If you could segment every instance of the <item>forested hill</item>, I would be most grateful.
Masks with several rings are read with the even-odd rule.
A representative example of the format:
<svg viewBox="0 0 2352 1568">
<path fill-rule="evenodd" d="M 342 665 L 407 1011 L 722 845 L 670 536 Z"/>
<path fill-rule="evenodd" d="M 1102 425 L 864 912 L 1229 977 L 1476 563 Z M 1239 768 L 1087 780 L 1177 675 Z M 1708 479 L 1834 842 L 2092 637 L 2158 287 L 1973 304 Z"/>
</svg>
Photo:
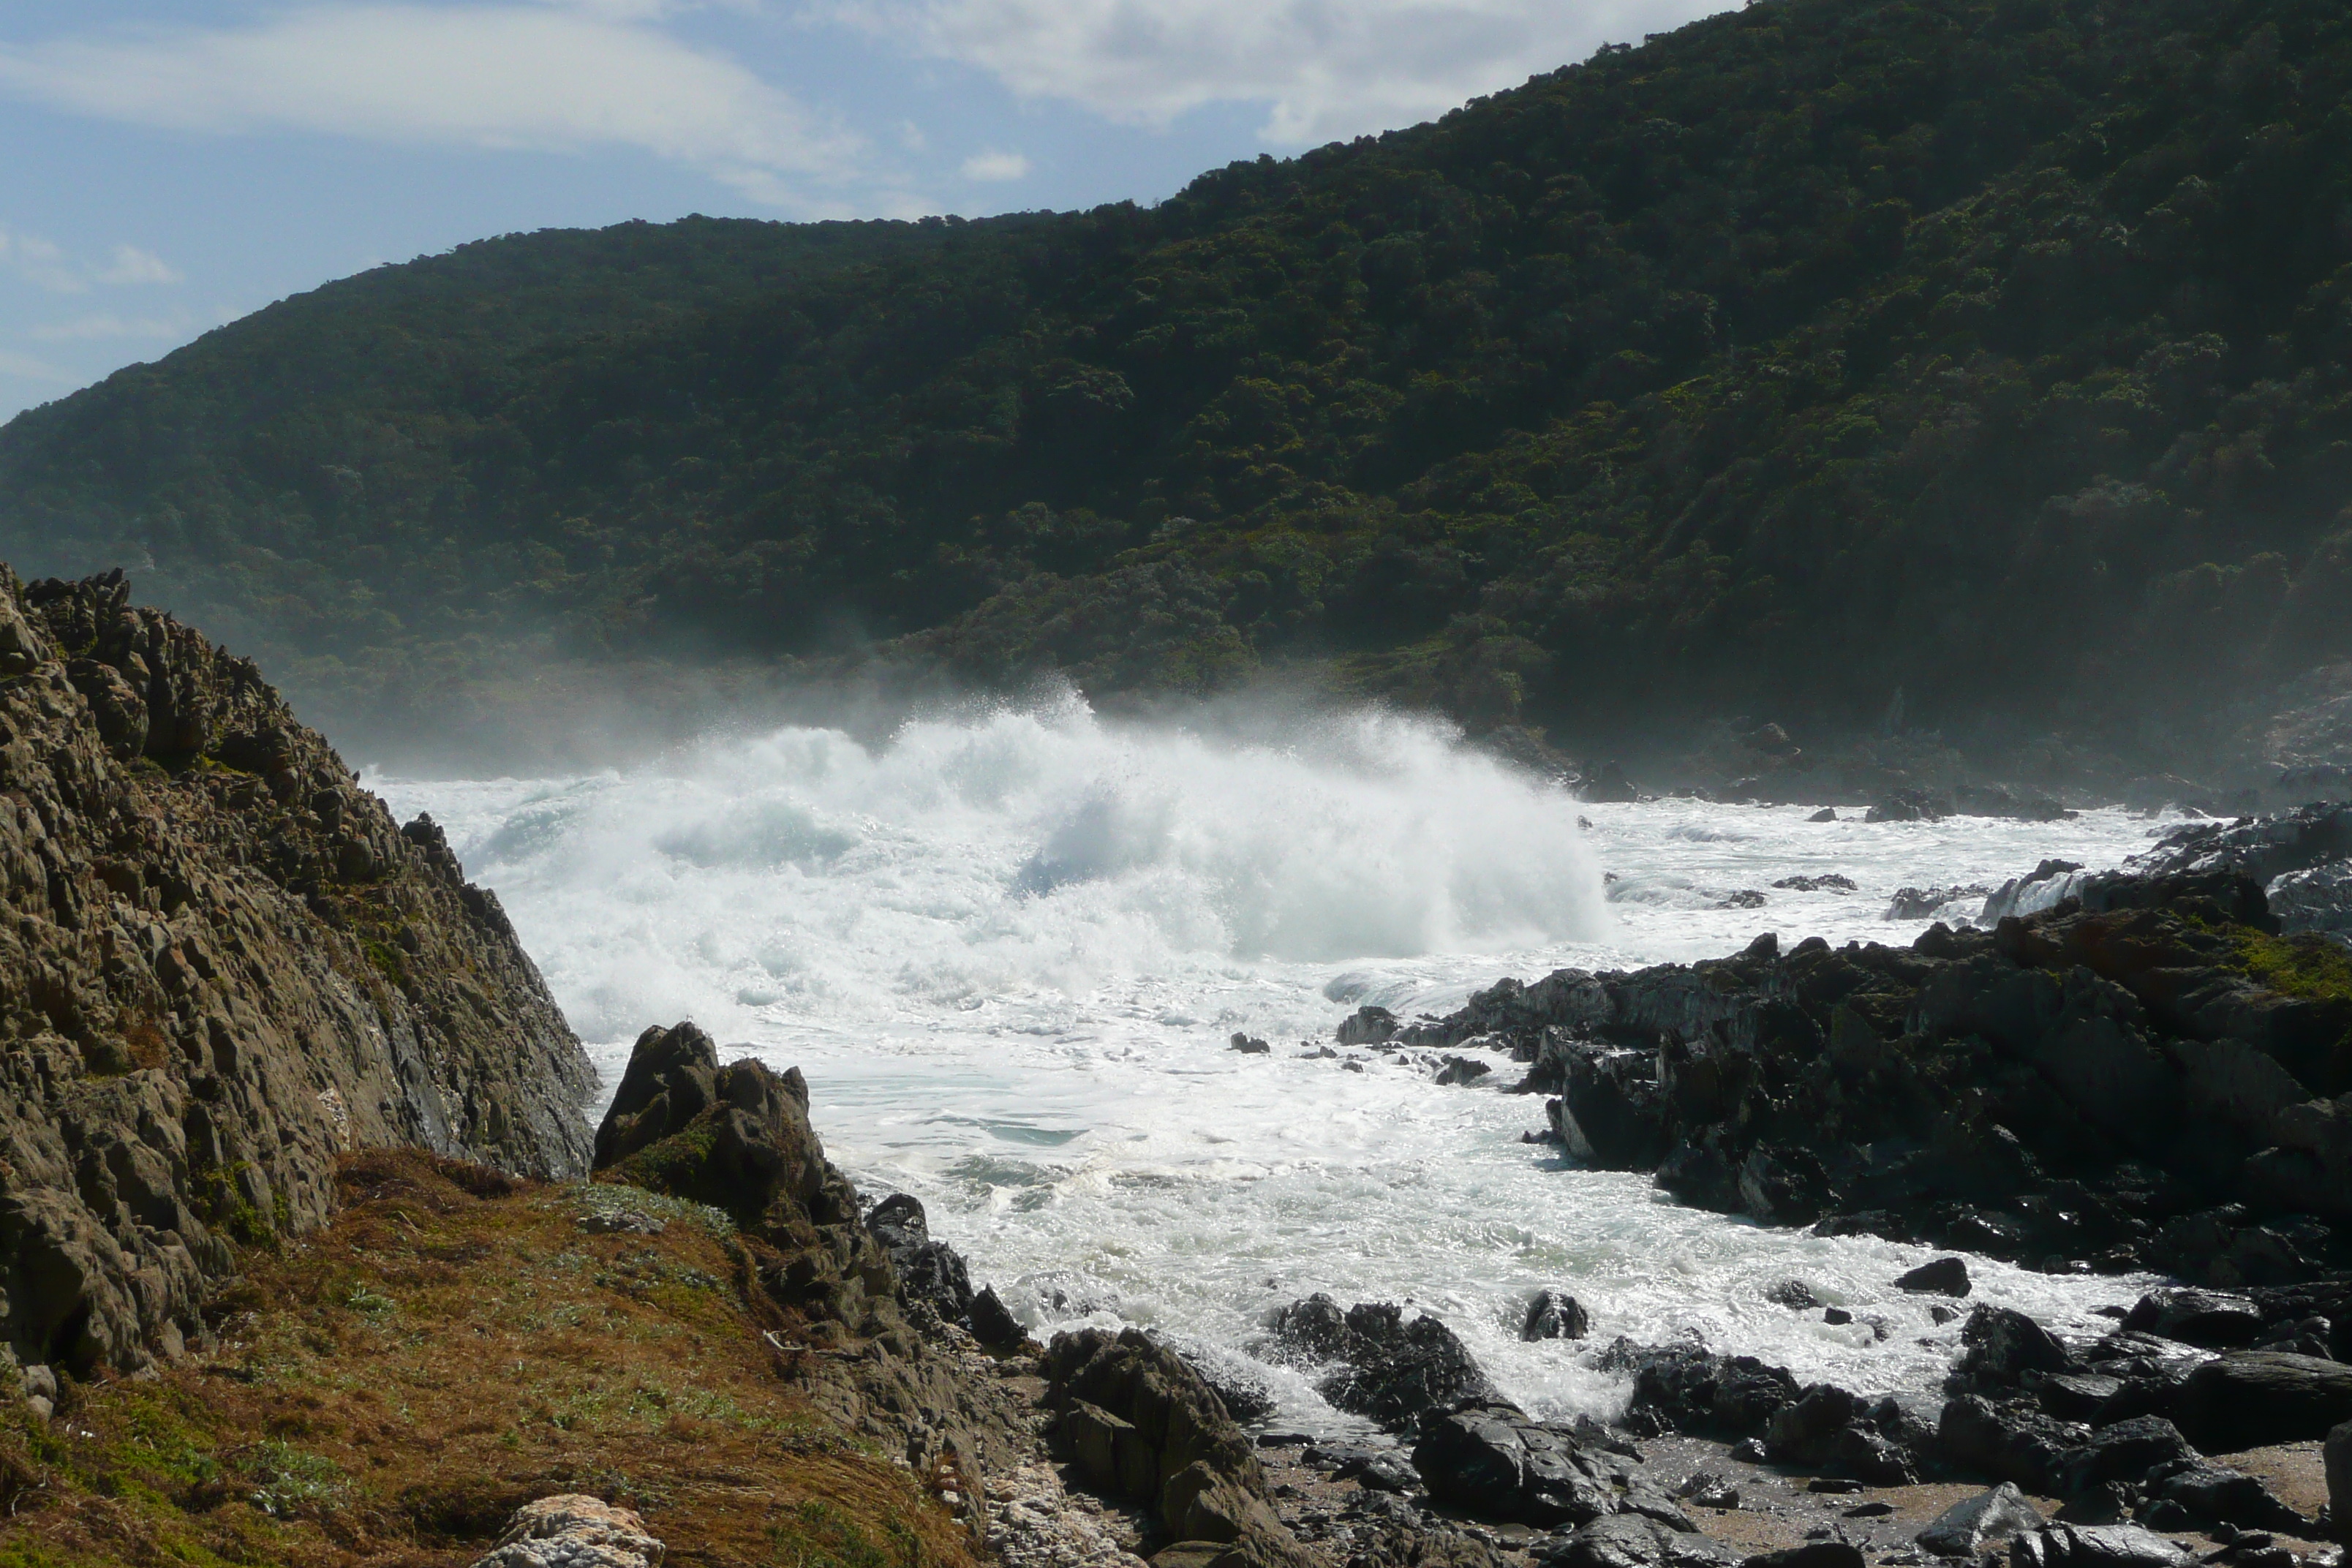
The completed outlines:
<svg viewBox="0 0 2352 1568">
<path fill-rule="evenodd" d="M 1290 661 L 1486 722 L 1572 722 L 1661 700 L 1874 719 L 1897 686 L 1931 719 L 1990 706 L 2060 722 L 2155 697 L 2192 705 L 2352 653 L 2352 9 L 2335 0 L 1767 0 L 1534 80 L 1414 130 L 1209 173 L 1164 204 L 988 220 L 798 226 L 719 221 L 509 237 L 329 286 L 16 421 L 0 433 L 0 553 L 40 570 L 128 565 L 142 591 L 258 656 L 328 711 L 389 721 L 444 676 L 559 654 L 588 660 L 822 653 L 880 638 L 983 679 L 1058 665 L 1096 692 L 1213 689 Z"/>
</svg>

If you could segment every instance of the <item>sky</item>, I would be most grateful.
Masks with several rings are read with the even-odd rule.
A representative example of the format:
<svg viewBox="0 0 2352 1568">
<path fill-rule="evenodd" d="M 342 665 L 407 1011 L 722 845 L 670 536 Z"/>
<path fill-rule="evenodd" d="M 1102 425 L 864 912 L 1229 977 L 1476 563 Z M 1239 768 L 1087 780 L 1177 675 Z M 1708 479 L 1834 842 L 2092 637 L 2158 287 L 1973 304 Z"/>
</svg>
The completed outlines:
<svg viewBox="0 0 2352 1568">
<path fill-rule="evenodd" d="M 783 219 L 993 213 L 1162 199 L 1207 167 L 1411 124 L 1563 64 L 1725 8 L 1726 0 L 5 0 L 0 25 L 0 420 L 175 348 L 218 325 L 334 279 L 492 235 L 704 214 Z"/>
</svg>

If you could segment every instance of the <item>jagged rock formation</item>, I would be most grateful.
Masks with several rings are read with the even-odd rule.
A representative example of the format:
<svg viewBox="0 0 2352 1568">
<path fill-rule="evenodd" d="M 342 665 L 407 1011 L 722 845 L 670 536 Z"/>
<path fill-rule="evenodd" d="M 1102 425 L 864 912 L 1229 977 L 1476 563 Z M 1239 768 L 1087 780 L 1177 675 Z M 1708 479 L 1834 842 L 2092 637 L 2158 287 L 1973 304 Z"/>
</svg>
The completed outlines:
<svg viewBox="0 0 2352 1568">
<path fill-rule="evenodd" d="M 1604 975 L 1563 970 L 1532 985 L 1505 981 L 1449 1018 L 1403 1027 L 1397 1037 L 1433 1046 L 1483 1035 L 1532 1058 L 1531 1085 L 1559 1091 L 1549 1110 L 1555 1132 L 1573 1155 L 1614 1169 L 1648 1169 L 1686 1202 L 1780 1224 L 1880 1234 L 2064 1268 L 2171 1269 L 2222 1288 L 2312 1279 L 2352 1259 L 2352 967 L 2330 938 L 2276 936 L 2261 881 L 2234 866 L 2200 864 L 2177 875 L 2094 878 L 2049 910 L 1984 931 L 1935 927 L 1908 948 L 1807 940 L 1784 954 L 1770 935 L 1729 959 Z"/>
<path fill-rule="evenodd" d="M 320 735 L 303 727 L 256 668 L 160 613 L 131 607 L 122 576 L 26 584 L 0 565 L 0 1342 L 26 1364 L 129 1368 L 177 1352 L 195 1331 L 205 1283 L 234 1267 L 230 1240 L 262 1244 L 320 1224 L 330 1211 L 336 1156 L 362 1145 L 415 1145 L 532 1174 L 571 1174 L 585 1167 L 591 1067 L 490 892 L 471 886 L 429 818 L 399 828 Z"/>
</svg>

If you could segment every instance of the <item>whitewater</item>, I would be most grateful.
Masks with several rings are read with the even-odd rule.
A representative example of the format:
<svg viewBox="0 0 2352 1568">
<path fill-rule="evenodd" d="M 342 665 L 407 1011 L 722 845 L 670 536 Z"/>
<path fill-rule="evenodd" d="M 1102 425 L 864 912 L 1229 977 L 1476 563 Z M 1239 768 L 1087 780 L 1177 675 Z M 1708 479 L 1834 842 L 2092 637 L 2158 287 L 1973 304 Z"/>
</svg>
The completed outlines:
<svg viewBox="0 0 2352 1568">
<path fill-rule="evenodd" d="M 430 811 L 478 882 L 493 887 L 611 1089 L 642 1028 L 692 1017 L 731 1049 L 805 1072 L 827 1152 L 869 1195 L 904 1190 L 1032 1327 L 1135 1323 L 1245 1360 L 1272 1310 L 1309 1293 L 1405 1302 L 1446 1320 L 1509 1395 L 1538 1414 L 1613 1413 L 1627 1388 L 1595 1364 L 1598 1346 L 1690 1338 L 1867 1392 L 1933 1388 L 1958 1335 L 1890 1281 L 1934 1253 L 1871 1238 L 1823 1239 L 1675 1205 L 1643 1176 L 1583 1170 L 1521 1135 L 1544 1124 L 1542 1099 L 1506 1092 L 1518 1073 L 1505 1058 L 1482 1086 L 1435 1087 L 1420 1052 L 1307 1057 L 1359 1004 L 1441 1015 L 1497 979 L 1722 955 L 1761 933 L 1907 943 L 1927 923 L 1885 918 L 1898 887 L 2001 881 L 2054 856 L 2101 868 L 2145 847 L 2159 825 L 2117 809 L 2060 823 L 1811 824 L 1809 807 L 1591 804 L 1469 747 L 1442 723 L 1378 711 L 1290 717 L 1249 727 L 1110 722 L 1072 699 L 914 720 L 880 743 L 814 726 L 716 736 L 652 765 L 564 779 L 371 782 L 401 817 Z M 2045 1276 L 1973 1258 L 1976 1297 L 2090 1331 L 2095 1307 L 2134 1300 L 2139 1281 Z M 1528 1297 L 1544 1286 L 1571 1291 L 1593 1315 L 1589 1342 L 1521 1344 L 1517 1332 Z M 1293 1371 L 1259 1364 L 1289 1427 L 1356 1431 Z M 1793 1278 L 1855 1316 L 1842 1327 L 1768 1301 L 1768 1288 Z M 1773 882 L 1832 872 L 1854 891 L 1773 889 Z M 1229 1048 L 1236 1032 L 1271 1043 L 1263 1056 Z M 1754 889 L 1763 908 L 1722 907 Z"/>
</svg>

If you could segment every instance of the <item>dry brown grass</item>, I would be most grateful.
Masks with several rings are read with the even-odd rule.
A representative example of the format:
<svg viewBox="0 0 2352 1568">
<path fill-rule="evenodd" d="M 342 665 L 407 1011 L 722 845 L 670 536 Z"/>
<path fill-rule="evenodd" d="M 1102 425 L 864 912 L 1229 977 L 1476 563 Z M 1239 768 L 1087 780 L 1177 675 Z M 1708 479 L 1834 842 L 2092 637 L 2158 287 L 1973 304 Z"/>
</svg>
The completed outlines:
<svg viewBox="0 0 2352 1568">
<path fill-rule="evenodd" d="M 519 1503 L 556 1491 L 589 1492 L 641 1511 L 676 1564 L 782 1568 L 971 1568 L 966 1537 L 904 1469 L 851 1443 L 795 1396 L 787 1377 L 798 1352 L 787 1322 L 746 1289 L 749 1257 L 723 1217 L 627 1188 L 523 1185 L 478 1169 L 403 1152 L 356 1156 L 342 1173 L 348 1208 L 331 1227 L 277 1254 L 250 1254 L 247 1277 L 215 1303 L 215 1347 L 156 1380 L 119 1380 L 68 1391 L 56 1423 L 41 1429 L 17 1408 L 0 1417 L 0 1568 L 80 1568 L 80 1564 L 231 1564 L 298 1568 L 457 1568 L 478 1557 Z M 625 1207 L 664 1219 L 660 1236 L 583 1229 L 583 1214 Z"/>
</svg>

